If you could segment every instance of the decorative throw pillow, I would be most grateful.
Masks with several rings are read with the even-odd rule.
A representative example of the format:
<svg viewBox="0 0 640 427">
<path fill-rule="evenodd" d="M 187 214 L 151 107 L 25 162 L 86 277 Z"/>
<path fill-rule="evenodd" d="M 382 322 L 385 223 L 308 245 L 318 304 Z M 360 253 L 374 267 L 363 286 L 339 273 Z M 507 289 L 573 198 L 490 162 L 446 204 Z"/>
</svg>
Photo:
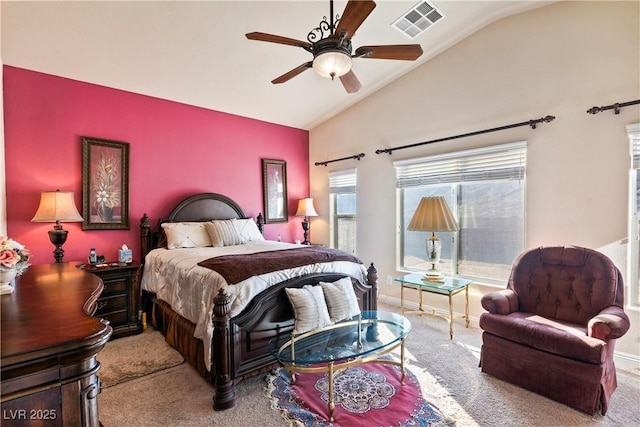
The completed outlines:
<svg viewBox="0 0 640 427">
<path fill-rule="evenodd" d="M 259 241 L 264 240 L 263 236 L 260 232 L 253 218 L 249 218 L 245 219 L 237 219 L 233 221 L 234 225 L 242 243 L 246 243 L 252 241 Z"/>
<path fill-rule="evenodd" d="M 234 220 L 212 220 L 212 221 L 205 223 L 213 246 L 216 247 L 238 245 L 242 243 L 239 235 L 234 225 Z"/>
<path fill-rule="evenodd" d="M 360 314 L 360 310 L 357 298 L 354 291 L 351 279 L 346 277 L 332 283 L 322 282 L 319 283 L 323 291 L 330 316 L 331 321 L 335 323 L 342 320 L 349 319 Z"/>
<path fill-rule="evenodd" d="M 327 326 L 332 324 L 327 308 L 322 288 L 318 286 L 306 285 L 301 288 L 285 288 L 286 293 L 293 307 L 295 318 L 294 334 L 299 334 Z"/>
<path fill-rule="evenodd" d="M 168 249 L 201 247 L 211 246 L 213 244 L 205 227 L 205 222 L 177 222 L 175 223 L 163 223 L 162 227 L 166 236 L 167 241 L 166 246 Z"/>
</svg>

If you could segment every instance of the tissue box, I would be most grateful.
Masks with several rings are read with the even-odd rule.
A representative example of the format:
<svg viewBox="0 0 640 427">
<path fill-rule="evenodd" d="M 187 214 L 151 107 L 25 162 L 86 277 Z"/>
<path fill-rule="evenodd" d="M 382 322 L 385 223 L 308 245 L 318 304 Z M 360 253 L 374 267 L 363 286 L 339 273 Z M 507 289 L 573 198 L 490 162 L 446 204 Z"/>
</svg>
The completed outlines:
<svg viewBox="0 0 640 427">
<path fill-rule="evenodd" d="M 132 256 L 132 249 L 128 249 L 124 250 L 122 249 L 118 251 L 119 255 L 119 262 L 122 263 L 130 263 L 133 261 Z"/>
</svg>

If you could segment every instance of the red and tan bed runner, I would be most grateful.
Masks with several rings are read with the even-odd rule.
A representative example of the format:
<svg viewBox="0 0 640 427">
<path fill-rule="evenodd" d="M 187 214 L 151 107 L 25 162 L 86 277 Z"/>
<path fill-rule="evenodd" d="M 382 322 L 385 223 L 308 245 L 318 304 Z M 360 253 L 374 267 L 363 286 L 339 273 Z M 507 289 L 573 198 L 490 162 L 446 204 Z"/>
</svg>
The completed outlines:
<svg viewBox="0 0 640 427">
<path fill-rule="evenodd" d="M 348 261 L 363 264 L 360 260 L 352 254 L 339 250 L 330 248 L 310 246 L 299 248 L 261 252 L 250 254 L 242 254 L 219 256 L 198 263 L 198 265 L 215 271 L 225 278 L 228 284 L 238 283 L 250 277 L 285 269 L 299 267 L 304 265 L 337 261 Z"/>
</svg>

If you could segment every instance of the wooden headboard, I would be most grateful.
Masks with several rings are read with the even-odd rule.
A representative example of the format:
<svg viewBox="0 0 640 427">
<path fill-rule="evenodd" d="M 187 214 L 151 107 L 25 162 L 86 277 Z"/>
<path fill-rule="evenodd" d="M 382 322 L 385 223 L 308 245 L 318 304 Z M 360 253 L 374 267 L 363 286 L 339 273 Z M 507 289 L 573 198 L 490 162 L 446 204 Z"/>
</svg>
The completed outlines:
<svg viewBox="0 0 640 427">
<path fill-rule="evenodd" d="M 230 219 L 240 219 L 247 218 L 242 209 L 235 201 L 228 197 L 217 193 L 200 193 L 191 196 L 183 200 L 175 207 L 167 218 L 160 219 L 158 223 L 154 229 L 151 228 L 151 221 L 145 212 L 140 221 L 141 258 L 142 263 L 148 253 L 157 246 L 159 239 L 162 234 L 162 229 L 161 224 L 165 222 L 193 222 Z M 256 220 L 260 232 L 263 233 L 264 220 L 262 214 L 259 214 Z"/>
</svg>

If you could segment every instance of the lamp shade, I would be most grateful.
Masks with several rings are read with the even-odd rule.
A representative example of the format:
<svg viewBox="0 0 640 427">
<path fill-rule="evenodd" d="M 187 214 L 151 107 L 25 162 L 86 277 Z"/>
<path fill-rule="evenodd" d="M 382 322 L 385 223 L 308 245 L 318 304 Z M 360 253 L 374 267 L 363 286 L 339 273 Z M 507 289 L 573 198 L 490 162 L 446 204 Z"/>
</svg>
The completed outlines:
<svg viewBox="0 0 640 427">
<path fill-rule="evenodd" d="M 448 206 L 444 197 L 440 196 L 426 197 L 422 198 L 407 228 L 409 231 L 425 231 L 432 232 L 455 231 L 459 229 L 457 224 Z"/>
<path fill-rule="evenodd" d="M 312 198 L 305 198 L 299 200 L 298 204 L 298 208 L 295 216 L 303 216 L 307 217 L 314 216 L 318 216 L 317 212 L 316 212 L 314 207 Z"/>
<path fill-rule="evenodd" d="M 74 202 L 74 192 L 55 190 L 57 191 L 43 191 L 41 194 L 40 204 L 36 213 L 31 221 L 34 222 L 82 222 L 83 219 L 79 213 Z"/>
<path fill-rule="evenodd" d="M 350 56 L 342 51 L 338 50 L 328 50 L 317 55 L 313 61 L 313 68 L 320 76 L 333 79 L 335 77 L 339 77 L 344 75 L 350 71 L 352 66 L 352 60 Z"/>
</svg>

